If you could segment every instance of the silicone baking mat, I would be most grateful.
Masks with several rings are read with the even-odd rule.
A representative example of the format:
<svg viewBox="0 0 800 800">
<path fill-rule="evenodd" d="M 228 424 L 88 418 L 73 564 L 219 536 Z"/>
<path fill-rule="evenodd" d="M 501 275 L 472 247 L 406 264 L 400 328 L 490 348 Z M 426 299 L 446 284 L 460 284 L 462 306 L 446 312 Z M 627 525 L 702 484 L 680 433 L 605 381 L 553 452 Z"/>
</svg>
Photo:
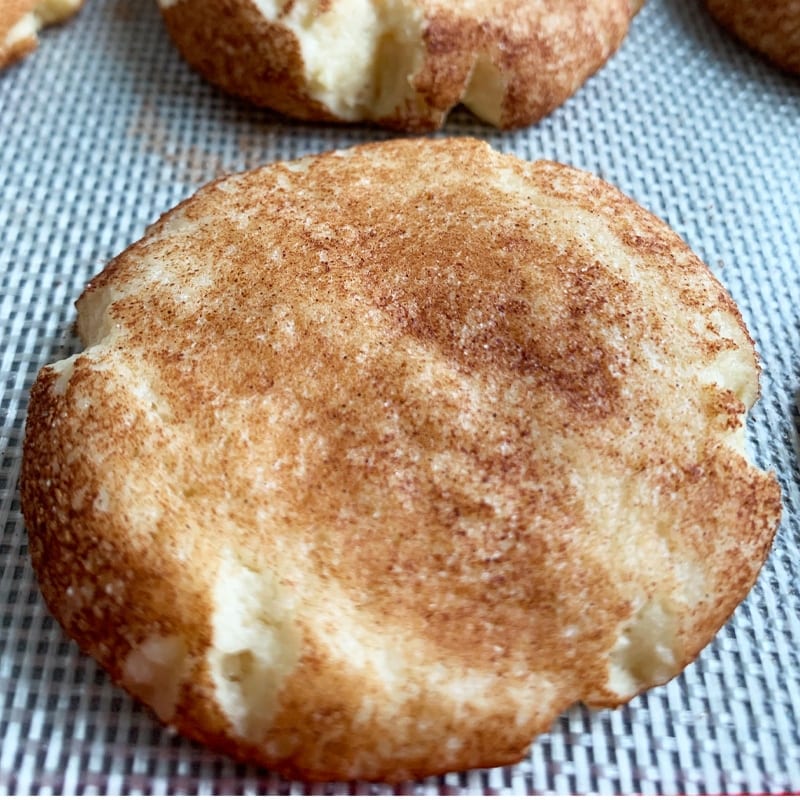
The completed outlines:
<svg viewBox="0 0 800 800">
<path fill-rule="evenodd" d="M 0 793 L 407 793 L 756 793 L 800 791 L 800 579 L 797 392 L 800 385 L 800 81 L 774 69 L 718 29 L 697 0 L 649 0 L 621 51 L 563 107 L 532 129 L 500 134 L 458 111 L 443 133 L 474 135 L 525 158 L 549 157 L 588 169 L 611 181 L 670 223 L 714 270 L 740 305 L 763 359 L 762 396 L 749 426 L 750 447 L 757 462 L 778 472 L 785 510 L 774 548 L 755 588 L 716 639 L 680 677 L 615 711 L 592 712 L 579 706 L 561 717 L 518 766 L 445 776 L 398 787 L 363 784 L 303 785 L 214 755 L 164 729 L 66 638 L 43 606 L 30 565 L 17 488 L 28 390 L 39 367 L 72 347 L 73 302 L 88 279 L 160 214 L 213 176 L 274 160 L 389 136 L 376 129 L 298 124 L 224 96 L 191 73 L 170 45 L 152 0 L 92 0 L 70 24 L 45 33 L 39 52 L 0 76 L 0 372 L 2 420 L 0 444 Z"/>
</svg>

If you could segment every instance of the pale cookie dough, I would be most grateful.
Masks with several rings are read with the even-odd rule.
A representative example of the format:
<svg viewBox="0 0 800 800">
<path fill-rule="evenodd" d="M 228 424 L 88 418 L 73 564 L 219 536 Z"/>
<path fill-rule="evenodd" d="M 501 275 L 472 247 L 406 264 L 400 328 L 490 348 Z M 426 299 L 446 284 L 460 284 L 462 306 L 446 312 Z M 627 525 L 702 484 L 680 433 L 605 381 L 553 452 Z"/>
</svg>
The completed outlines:
<svg viewBox="0 0 800 800">
<path fill-rule="evenodd" d="M 26 56 L 38 46 L 38 33 L 43 27 L 63 22 L 75 14 L 83 4 L 83 0 L 0 0 L 0 69 L 4 68 Z"/>
</svg>

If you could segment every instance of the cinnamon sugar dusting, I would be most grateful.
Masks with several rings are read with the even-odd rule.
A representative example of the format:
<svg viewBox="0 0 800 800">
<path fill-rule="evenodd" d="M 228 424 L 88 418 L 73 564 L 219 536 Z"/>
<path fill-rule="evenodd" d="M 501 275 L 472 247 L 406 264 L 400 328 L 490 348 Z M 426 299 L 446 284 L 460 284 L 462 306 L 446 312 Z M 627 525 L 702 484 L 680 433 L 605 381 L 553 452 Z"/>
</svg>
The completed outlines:
<svg viewBox="0 0 800 800">
<path fill-rule="evenodd" d="M 361 157 L 309 159 L 306 169 L 268 168 L 228 189 L 214 184 L 182 208 L 183 229 L 147 253 L 171 279 L 115 303 L 110 312 L 151 369 L 150 382 L 177 419 L 193 429 L 206 452 L 208 491 L 247 495 L 286 530 L 314 532 L 310 555 L 319 570 L 368 598 L 373 613 L 391 618 L 416 613 L 420 625 L 439 627 L 463 619 L 438 645 L 490 655 L 510 634 L 542 643 L 561 634 L 557 606 L 568 617 L 575 570 L 586 577 L 580 599 L 614 616 L 626 609 L 607 570 L 630 533 L 611 527 L 586 546 L 598 498 L 585 490 L 589 474 L 599 470 L 605 491 L 636 473 L 635 506 L 664 486 L 661 457 L 703 463 L 709 401 L 722 428 L 741 425 L 742 404 L 731 404 L 726 387 L 701 387 L 693 374 L 720 350 L 737 347 L 756 366 L 737 320 L 723 336 L 691 322 L 704 312 L 703 301 L 718 303 L 722 294 L 695 258 L 671 275 L 663 261 L 680 245 L 646 218 L 617 235 L 591 205 L 598 190 L 579 195 L 590 180 L 559 165 L 510 163 L 472 143 L 458 146 L 458 172 L 445 166 L 454 155 L 433 144 L 426 172 L 398 168 L 411 145 L 362 150 Z M 135 281 L 136 248 L 102 281 Z M 677 535 L 695 509 L 649 508 L 648 513 L 668 516 Z M 516 178 L 494 181 L 480 161 L 498 159 Z M 661 298 L 670 288 L 686 299 L 674 310 Z M 268 490 L 251 481 L 255 464 L 268 475 Z M 551 577 L 547 582 L 526 580 L 533 566 Z M 625 203 L 606 189 L 605 209 Z M 213 280 L 196 287 L 198 273 Z"/>
<path fill-rule="evenodd" d="M 579 699 L 609 705 L 677 673 L 712 636 L 752 584 L 773 535 L 780 503 L 774 479 L 747 464 L 737 438 L 757 393 L 758 369 L 752 344 L 732 301 L 702 263 L 664 225 L 595 177 L 551 162 L 524 163 L 469 140 L 409 140 L 378 144 L 255 171 L 211 184 L 161 220 L 95 279 L 79 302 L 81 333 L 89 348 L 73 365 L 63 404 L 86 392 L 116 398 L 80 422 L 80 439 L 98 450 L 104 476 L 85 482 L 89 499 L 98 480 L 115 508 L 115 480 L 129 493 L 148 483 L 149 523 L 134 510 L 88 526 L 123 526 L 141 558 L 155 540 L 158 553 L 192 552 L 193 563 L 216 565 L 222 540 L 252 575 L 265 575 L 293 599 L 291 621 L 281 618 L 281 635 L 297 648 L 264 726 L 281 731 L 324 701 L 314 692 L 336 674 L 339 713 L 366 716 L 362 696 L 382 697 L 392 688 L 393 714 L 438 715 L 430 740 L 466 742 L 438 756 L 443 769 L 482 760 L 492 747 L 477 731 L 453 733 L 455 701 L 438 696 L 489 680 L 492 693 L 530 692 L 548 700 L 522 724 L 498 718 L 494 730 L 510 758 L 563 707 Z M 369 669 L 343 668 L 341 652 L 360 650 Z M 210 581 L 175 567 L 173 585 Z M 431 682 L 441 668 L 452 678 L 473 669 L 460 685 Z M 367 748 L 359 725 L 348 728 L 349 746 Z M 252 611 L 262 627 L 270 614 Z"/>
</svg>

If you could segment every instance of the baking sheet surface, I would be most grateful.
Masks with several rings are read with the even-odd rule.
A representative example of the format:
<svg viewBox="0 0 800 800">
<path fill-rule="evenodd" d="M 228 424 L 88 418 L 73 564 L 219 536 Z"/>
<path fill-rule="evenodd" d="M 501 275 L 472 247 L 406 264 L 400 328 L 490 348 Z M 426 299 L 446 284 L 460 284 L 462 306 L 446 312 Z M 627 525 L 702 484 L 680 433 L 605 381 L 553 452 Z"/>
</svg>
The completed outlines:
<svg viewBox="0 0 800 800">
<path fill-rule="evenodd" d="M 615 711 L 571 710 L 534 744 L 527 759 L 513 767 L 449 775 L 395 788 L 365 784 L 301 785 L 214 755 L 164 729 L 65 638 L 42 604 L 30 566 L 17 489 L 28 390 L 40 366 L 70 351 L 74 300 L 87 280 L 163 212 L 217 174 L 391 135 L 373 128 L 300 125 L 224 96 L 191 73 L 171 46 L 150 0 L 92 0 L 70 24 L 44 33 L 38 53 L 0 76 L 0 409 L 0 793 L 392 793 L 723 793 L 800 791 L 800 584 L 797 393 L 800 386 L 800 79 L 784 75 L 719 31 L 698 1 L 648 0 L 620 53 L 564 106 L 536 127 L 502 134 L 458 111 L 442 133 L 475 135 L 524 158 L 552 158 L 592 170 L 668 221 L 710 266 L 738 302 L 763 360 L 762 396 L 748 430 L 756 462 L 777 472 L 783 490 L 784 516 L 775 546 L 755 588 L 721 633 L 682 676 Z"/>
</svg>

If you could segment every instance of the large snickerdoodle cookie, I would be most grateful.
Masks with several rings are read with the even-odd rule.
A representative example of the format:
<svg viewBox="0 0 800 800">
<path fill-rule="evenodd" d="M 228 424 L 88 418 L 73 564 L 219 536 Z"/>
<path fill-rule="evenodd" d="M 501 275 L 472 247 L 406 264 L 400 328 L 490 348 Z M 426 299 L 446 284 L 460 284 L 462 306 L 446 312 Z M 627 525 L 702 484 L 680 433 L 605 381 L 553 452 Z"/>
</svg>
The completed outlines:
<svg viewBox="0 0 800 800">
<path fill-rule="evenodd" d="M 297 118 L 333 121 L 368 121 L 398 129 L 422 131 L 439 128 L 452 108 L 461 102 L 482 119 L 504 129 L 532 124 L 564 102 L 618 49 L 642 0 L 391 0 L 159 0 L 170 35 L 188 62 L 209 80 L 231 93 Z"/>
<path fill-rule="evenodd" d="M 71 636 L 167 724 L 226 753 L 308 779 L 397 779 L 517 761 L 562 710 L 577 701 L 612 707 L 678 674 L 714 636 L 753 584 L 770 546 L 781 507 L 775 478 L 751 466 L 744 453 L 744 419 L 758 392 L 757 354 L 732 299 L 673 231 L 618 191 L 587 173 L 550 162 L 526 163 L 472 140 L 410 140 L 382 143 L 266 167 L 213 182 L 166 215 L 91 282 L 78 302 L 78 326 L 86 350 L 42 370 L 31 392 L 20 487 L 32 558 L 47 604 Z"/>
</svg>

